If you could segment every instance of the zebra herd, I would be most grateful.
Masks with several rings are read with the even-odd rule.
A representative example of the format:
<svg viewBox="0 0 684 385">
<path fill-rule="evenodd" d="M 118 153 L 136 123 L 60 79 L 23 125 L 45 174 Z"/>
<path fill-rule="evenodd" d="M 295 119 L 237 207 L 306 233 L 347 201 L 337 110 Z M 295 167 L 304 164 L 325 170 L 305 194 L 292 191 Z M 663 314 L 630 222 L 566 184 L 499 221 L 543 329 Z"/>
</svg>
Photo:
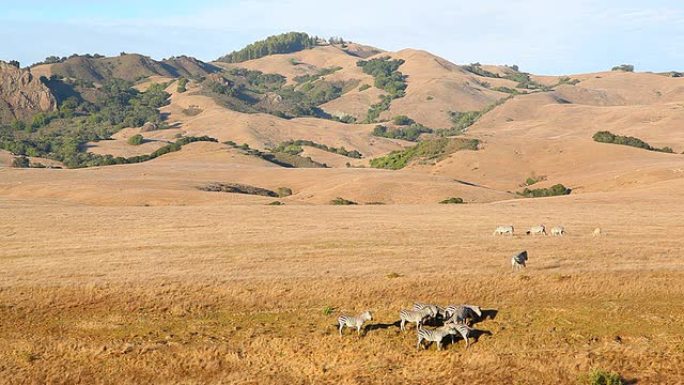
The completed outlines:
<svg viewBox="0 0 684 385">
<path fill-rule="evenodd" d="M 511 225 L 507 226 L 498 226 L 494 231 L 493 235 L 514 235 L 514 227 Z M 548 235 L 546 231 L 546 226 L 542 224 L 540 225 L 531 227 L 530 229 L 526 231 L 526 235 Z M 551 229 L 551 235 L 556 236 L 565 236 L 565 228 L 562 226 L 556 226 Z"/>
<path fill-rule="evenodd" d="M 447 336 L 451 336 L 451 343 L 455 342 L 454 336 L 459 335 L 465 340 L 467 350 L 469 343 L 469 338 L 473 330 L 471 327 L 472 323 L 482 318 L 482 312 L 479 306 L 471 305 L 450 305 L 443 307 L 434 304 L 414 303 L 411 309 L 402 309 L 399 313 L 400 318 L 399 325 L 401 331 L 405 331 L 407 324 L 416 323 L 417 349 L 423 348 L 432 343 L 436 343 L 438 351 L 442 349 L 442 341 Z M 361 333 L 361 329 L 366 322 L 374 320 L 371 311 L 366 311 L 357 316 L 341 315 L 338 319 L 339 334 L 341 338 L 344 327 L 356 329 L 359 336 Z M 424 324 L 429 321 L 442 322 L 440 326 L 433 329 L 423 328 Z"/>
</svg>

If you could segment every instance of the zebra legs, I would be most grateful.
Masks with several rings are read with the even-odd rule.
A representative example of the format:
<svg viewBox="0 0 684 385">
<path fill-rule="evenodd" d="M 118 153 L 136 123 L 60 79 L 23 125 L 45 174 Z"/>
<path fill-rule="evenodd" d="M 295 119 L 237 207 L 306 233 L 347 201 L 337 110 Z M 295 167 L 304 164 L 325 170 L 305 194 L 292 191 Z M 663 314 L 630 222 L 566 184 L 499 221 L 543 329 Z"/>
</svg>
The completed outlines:
<svg viewBox="0 0 684 385">
<path fill-rule="evenodd" d="M 339 324 L 339 336 L 342 337 L 342 330 L 344 327 L 344 325 L 343 324 Z"/>
</svg>

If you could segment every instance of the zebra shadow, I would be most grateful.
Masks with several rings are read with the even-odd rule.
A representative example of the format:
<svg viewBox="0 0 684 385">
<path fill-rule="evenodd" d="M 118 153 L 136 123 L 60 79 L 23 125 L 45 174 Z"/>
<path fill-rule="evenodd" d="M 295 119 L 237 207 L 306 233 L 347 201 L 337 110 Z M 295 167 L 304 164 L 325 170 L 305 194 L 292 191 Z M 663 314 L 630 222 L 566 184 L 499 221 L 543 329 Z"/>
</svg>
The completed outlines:
<svg viewBox="0 0 684 385">
<path fill-rule="evenodd" d="M 474 343 L 478 343 L 481 336 L 484 335 L 492 336 L 493 334 L 491 331 L 478 329 L 471 329 L 469 334 L 469 338 L 472 338 L 470 345 Z M 444 337 L 442 342 L 444 349 L 451 345 L 458 345 L 462 338 L 460 335 L 455 335 L 453 340 L 448 336 Z"/>
<path fill-rule="evenodd" d="M 494 319 L 495 319 L 498 314 L 499 311 L 495 309 L 489 309 L 480 311 L 482 312 L 482 317 L 476 322 L 480 322 L 489 319 L 493 320 Z"/>
<path fill-rule="evenodd" d="M 396 321 L 392 323 L 382 323 L 368 324 L 364 329 L 366 333 L 371 331 L 378 330 L 384 330 L 388 329 L 392 327 L 400 327 L 400 325 L 401 321 Z"/>
</svg>

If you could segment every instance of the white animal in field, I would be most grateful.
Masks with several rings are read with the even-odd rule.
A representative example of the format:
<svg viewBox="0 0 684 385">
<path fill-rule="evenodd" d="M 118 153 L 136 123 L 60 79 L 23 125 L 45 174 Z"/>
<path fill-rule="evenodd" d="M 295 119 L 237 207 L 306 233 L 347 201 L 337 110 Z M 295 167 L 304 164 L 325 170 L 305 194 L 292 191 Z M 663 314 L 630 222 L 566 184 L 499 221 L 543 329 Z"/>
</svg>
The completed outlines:
<svg viewBox="0 0 684 385">
<path fill-rule="evenodd" d="M 535 235 L 542 234 L 547 235 L 545 227 L 542 223 L 541 225 L 532 227 L 525 233 L 528 235 Z"/>
<path fill-rule="evenodd" d="M 513 234 L 514 236 L 514 228 L 511 224 L 511 226 L 498 226 L 495 230 L 493 234 L 494 235 L 503 235 L 507 234 L 512 236 Z"/>
<path fill-rule="evenodd" d="M 602 234 L 602 232 L 601 228 L 595 228 L 592 235 L 595 237 L 601 236 Z"/>
<path fill-rule="evenodd" d="M 563 236 L 565 233 L 564 227 L 562 226 L 556 226 L 552 228 L 551 231 L 552 236 Z"/>
</svg>

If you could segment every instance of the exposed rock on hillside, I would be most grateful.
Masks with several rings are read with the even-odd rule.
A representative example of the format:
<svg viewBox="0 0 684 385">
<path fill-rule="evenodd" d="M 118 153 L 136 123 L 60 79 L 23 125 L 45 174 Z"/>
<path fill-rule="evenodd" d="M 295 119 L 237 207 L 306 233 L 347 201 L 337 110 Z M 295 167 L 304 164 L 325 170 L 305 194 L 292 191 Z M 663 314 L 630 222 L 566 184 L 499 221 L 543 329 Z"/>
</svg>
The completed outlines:
<svg viewBox="0 0 684 385">
<path fill-rule="evenodd" d="M 51 111 L 56 109 L 57 104 L 56 100 L 49 90 L 39 79 L 34 77 L 28 69 L 21 69 L 7 63 L 0 61 L 0 121 L 4 122 L 8 122 L 14 119 L 26 119 L 38 112 Z"/>
</svg>

